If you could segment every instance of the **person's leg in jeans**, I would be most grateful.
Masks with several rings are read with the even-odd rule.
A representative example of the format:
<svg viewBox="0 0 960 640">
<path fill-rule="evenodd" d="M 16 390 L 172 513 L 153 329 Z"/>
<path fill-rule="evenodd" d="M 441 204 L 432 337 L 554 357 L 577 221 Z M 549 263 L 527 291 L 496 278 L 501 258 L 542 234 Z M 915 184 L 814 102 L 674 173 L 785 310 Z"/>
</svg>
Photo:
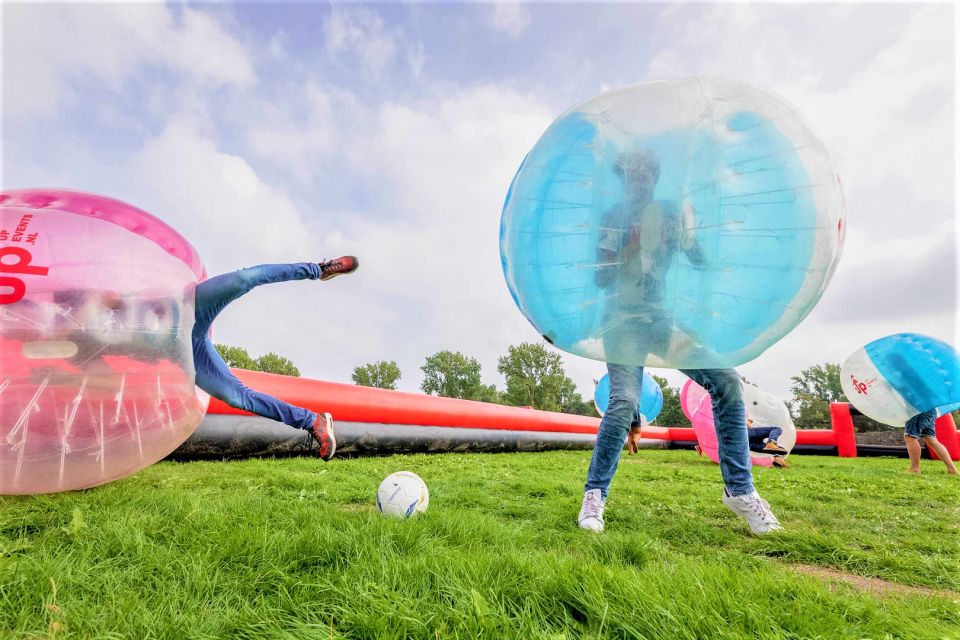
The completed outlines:
<svg viewBox="0 0 960 640">
<path fill-rule="evenodd" d="M 760 452 L 764 452 L 764 448 L 768 442 L 772 442 L 776 443 L 777 439 L 781 436 L 783 431 L 781 428 L 773 426 L 760 426 L 756 427 L 748 427 L 749 447 L 751 451 Z"/>
<path fill-rule="evenodd" d="M 732 369 L 704 369 L 702 370 L 680 370 L 706 390 L 711 396 L 714 422 L 718 440 L 718 450 L 723 480 L 729 494 L 736 497 L 754 492 L 741 381 L 736 371 Z"/>
<path fill-rule="evenodd" d="M 729 509 L 746 520 L 754 534 L 765 534 L 782 528 L 765 500 L 754 490 L 741 381 L 736 371 L 732 369 L 712 369 L 707 370 L 683 370 L 682 372 L 707 390 L 711 397 L 714 421 L 718 442 L 718 450 L 722 475 L 725 487 L 723 501 Z"/>
<path fill-rule="evenodd" d="M 312 263 L 260 265 L 217 276 L 198 284 L 196 290 L 195 315 L 196 319 L 192 336 L 197 386 L 231 406 L 299 428 L 309 430 L 318 417 L 313 411 L 291 405 L 271 396 L 251 390 L 233 375 L 214 347 L 208 335 L 212 322 L 227 305 L 260 285 L 294 280 L 319 279 L 322 274 L 319 265 Z"/>
<path fill-rule="evenodd" d="M 607 364 L 610 383 L 610 397 L 608 406 L 601 422 L 588 471 L 584 497 L 578 519 L 578 526 L 591 531 L 602 532 L 604 528 L 603 514 L 609 486 L 616 471 L 621 453 L 630 427 L 638 419 L 637 412 L 643 377 L 643 367 L 613 364 Z"/>
<path fill-rule="evenodd" d="M 314 263 L 294 263 L 290 264 L 268 264 L 251 267 L 213 277 L 198 284 L 196 288 L 196 302 L 195 311 L 196 323 L 194 327 L 194 344 L 198 335 L 206 335 L 214 319 L 227 305 L 258 286 L 265 284 L 308 279 L 318 279 L 323 275 L 320 266 Z"/>
<path fill-rule="evenodd" d="M 637 418 L 637 409 L 641 393 L 644 367 L 638 366 L 607 364 L 610 386 L 609 405 L 601 421 L 588 472 L 584 491 L 599 489 L 603 500 L 607 497 L 609 486 L 615 473 L 628 431 Z"/>
<path fill-rule="evenodd" d="M 232 373 L 215 348 L 209 337 L 203 336 L 199 344 L 194 340 L 194 361 L 196 372 L 196 384 L 207 393 L 233 407 L 284 423 L 299 429 L 310 430 L 317 420 L 317 414 L 304 408 L 289 404 L 272 396 L 250 389 Z"/>
</svg>

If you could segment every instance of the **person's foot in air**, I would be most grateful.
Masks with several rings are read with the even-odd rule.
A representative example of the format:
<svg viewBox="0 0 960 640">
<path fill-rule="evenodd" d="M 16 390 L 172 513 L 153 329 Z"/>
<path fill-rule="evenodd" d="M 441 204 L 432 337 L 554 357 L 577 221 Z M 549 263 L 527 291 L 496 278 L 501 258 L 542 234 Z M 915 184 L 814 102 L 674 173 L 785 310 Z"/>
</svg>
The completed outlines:
<svg viewBox="0 0 960 640">
<path fill-rule="evenodd" d="M 319 446 L 318 456 L 324 461 L 328 461 L 335 455 L 336 447 L 336 441 L 333 428 L 333 421 L 330 413 L 324 413 L 319 415 L 309 430 L 312 436 Z"/>
<path fill-rule="evenodd" d="M 724 488 L 723 502 L 729 509 L 746 520 L 753 534 L 762 535 L 775 531 L 782 530 L 782 527 L 772 512 L 768 503 L 760 497 L 756 491 L 742 496 L 733 496 Z"/>
<path fill-rule="evenodd" d="M 324 281 L 329 280 L 339 275 L 351 274 L 356 271 L 359 265 L 358 257 L 352 256 L 343 256 L 331 260 L 323 261 L 318 264 L 322 274 L 320 280 Z"/>
</svg>

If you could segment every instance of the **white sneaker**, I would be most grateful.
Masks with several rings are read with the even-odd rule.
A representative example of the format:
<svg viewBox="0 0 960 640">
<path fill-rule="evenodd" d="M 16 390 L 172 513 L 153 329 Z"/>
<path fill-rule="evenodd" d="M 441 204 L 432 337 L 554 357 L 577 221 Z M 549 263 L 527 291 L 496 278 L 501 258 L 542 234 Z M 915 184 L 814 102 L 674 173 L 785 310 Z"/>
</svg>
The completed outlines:
<svg viewBox="0 0 960 640">
<path fill-rule="evenodd" d="M 594 489 L 585 492 L 580 513 L 578 517 L 578 524 L 580 528 L 596 532 L 603 532 L 604 528 L 604 518 L 605 502 L 601 495 L 601 489 Z"/>
<path fill-rule="evenodd" d="M 742 496 L 732 496 L 724 489 L 723 503 L 732 511 L 746 520 L 754 534 L 764 534 L 783 529 L 775 516 L 772 512 L 769 505 L 756 491 Z"/>
</svg>

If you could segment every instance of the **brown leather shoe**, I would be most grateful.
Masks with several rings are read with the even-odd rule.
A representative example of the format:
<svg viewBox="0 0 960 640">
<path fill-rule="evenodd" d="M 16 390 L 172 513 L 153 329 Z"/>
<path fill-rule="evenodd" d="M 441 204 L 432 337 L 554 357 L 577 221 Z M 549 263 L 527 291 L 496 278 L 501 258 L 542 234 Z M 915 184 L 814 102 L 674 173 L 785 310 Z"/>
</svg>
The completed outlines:
<svg viewBox="0 0 960 640">
<path fill-rule="evenodd" d="M 769 440 L 763 448 L 763 453 L 769 453 L 779 455 L 787 455 L 789 452 L 778 444 L 775 440 Z"/>
</svg>

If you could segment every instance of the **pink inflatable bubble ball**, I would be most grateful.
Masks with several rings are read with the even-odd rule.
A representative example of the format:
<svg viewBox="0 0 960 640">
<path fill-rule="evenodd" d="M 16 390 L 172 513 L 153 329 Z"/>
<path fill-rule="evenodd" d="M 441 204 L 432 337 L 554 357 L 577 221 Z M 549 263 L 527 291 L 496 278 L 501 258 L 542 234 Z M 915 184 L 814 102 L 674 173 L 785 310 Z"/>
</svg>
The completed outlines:
<svg viewBox="0 0 960 640">
<path fill-rule="evenodd" d="M 86 488 L 127 476 L 165 457 L 191 434 L 205 414 L 208 397 L 195 387 L 191 345 L 195 285 L 205 276 L 202 262 L 193 247 L 172 228 L 144 211 L 113 199 L 75 191 L 38 189 L 0 192 L 0 494 L 34 494 Z"/>
<path fill-rule="evenodd" d="M 785 403 L 775 396 L 751 384 L 743 384 L 742 391 L 746 417 L 752 420 L 758 426 L 777 426 L 783 431 L 777 440 L 778 444 L 789 452 L 796 444 L 796 429 Z M 719 463 L 719 447 L 713 414 L 712 399 L 704 388 L 689 379 L 681 390 L 681 407 L 687 418 L 691 421 L 700 451 L 714 462 Z M 773 466 L 774 456 L 766 453 L 750 451 L 751 463 L 756 466 Z"/>
</svg>

